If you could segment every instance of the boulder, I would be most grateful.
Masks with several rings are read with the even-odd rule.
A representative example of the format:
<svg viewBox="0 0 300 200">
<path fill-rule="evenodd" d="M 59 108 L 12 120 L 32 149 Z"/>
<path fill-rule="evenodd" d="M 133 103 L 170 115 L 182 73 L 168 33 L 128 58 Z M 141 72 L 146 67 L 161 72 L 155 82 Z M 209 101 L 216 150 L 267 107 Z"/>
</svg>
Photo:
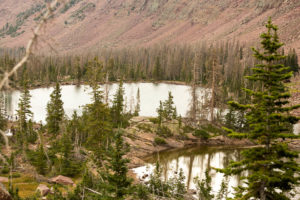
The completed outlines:
<svg viewBox="0 0 300 200">
<path fill-rule="evenodd" d="M 37 187 L 36 191 L 37 189 L 38 193 L 39 191 L 42 196 L 46 196 L 50 191 L 50 190 L 46 185 L 42 184 L 41 184 Z"/>
<path fill-rule="evenodd" d="M 60 184 L 65 185 L 74 185 L 74 183 L 71 178 L 60 175 L 59 176 L 51 178 L 50 181 L 51 182 Z"/>
<path fill-rule="evenodd" d="M 3 185 L 0 183 L 0 199 L 3 200 L 14 200 L 12 198 Z"/>
<path fill-rule="evenodd" d="M 8 183 L 9 181 L 10 180 L 6 177 L 0 177 L 0 183 Z"/>
</svg>

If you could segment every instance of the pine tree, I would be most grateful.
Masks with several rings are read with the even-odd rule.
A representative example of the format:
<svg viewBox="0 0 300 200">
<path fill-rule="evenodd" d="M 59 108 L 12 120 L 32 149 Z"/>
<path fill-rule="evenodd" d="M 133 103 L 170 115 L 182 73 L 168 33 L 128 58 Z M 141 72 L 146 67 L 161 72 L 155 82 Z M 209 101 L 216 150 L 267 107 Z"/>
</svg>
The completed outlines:
<svg viewBox="0 0 300 200">
<path fill-rule="evenodd" d="M 263 52 L 253 48 L 254 55 L 260 62 L 252 69 L 254 73 L 246 78 L 262 85 L 261 89 L 256 90 L 244 89 L 251 97 L 251 104 L 240 104 L 234 101 L 229 102 L 230 106 L 247 112 L 246 117 L 250 127 L 250 133 L 238 133 L 228 129 L 230 136 L 241 138 L 248 137 L 258 142 L 262 146 L 244 150 L 242 154 L 244 159 L 239 162 L 235 162 L 229 165 L 229 167 L 223 170 L 226 174 L 239 174 L 244 171 L 249 172 L 245 182 L 246 186 L 240 186 L 237 191 L 236 195 L 236 199 L 248 199 L 273 200 L 279 199 L 282 200 L 289 199 L 287 195 L 295 186 L 299 184 L 300 178 L 299 179 L 300 171 L 299 166 L 294 159 L 298 157 L 298 153 L 289 150 L 286 143 L 284 143 L 277 140 L 282 137 L 295 137 L 292 133 L 288 132 L 287 124 L 294 124 L 300 119 L 289 114 L 290 111 L 300 107 L 300 105 L 292 106 L 288 105 L 288 99 L 290 96 L 288 89 L 283 83 L 291 78 L 293 72 L 288 72 L 289 67 L 279 64 L 286 57 L 282 55 L 277 51 L 284 45 L 278 41 L 277 26 L 273 25 L 270 18 L 266 26 L 268 32 L 261 34 Z"/>
<path fill-rule="evenodd" d="M 80 163 L 75 160 L 73 154 L 72 156 L 73 145 L 72 147 L 72 142 L 68 135 L 67 134 L 63 134 L 63 136 L 61 140 L 61 154 L 62 152 L 61 166 L 60 171 L 61 169 L 61 174 L 66 176 L 70 176 L 72 177 L 76 175 L 80 172 L 81 168 Z"/>
<path fill-rule="evenodd" d="M 100 89 L 98 83 L 101 79 L 102 64 L 96 56 L 93 62 L 89 62 L 89 82 L 92 89 L 91 96 L 92 94 L 92 100 L 91 104 L 86 105 L 83 110 L 83 114 L 82 118 L 85 125 L 84 130 L 87 135 L 87 147 L 92 150 L 96 151 L 96 155 L 97 163 L 101 159 L 103 151 L 105 150 L 109 143 L 112 137 L 112 128 L 110 110 L 108 106 L 103 101 L 103 93 Z"/>
<path fill-rule="evenodd" d="M 23 81 L 23 86 L 21 96 L 19 101 L 17 113 L 18 115 L 18 129 L 17 138 L 19 143 L 22 144 L 27 139 L 28 123 L 28 118 L 33 116 L 31 115 L 33 115 L 30 109 L 31 108 L 30 101 L 31 96 L 28 87 L 28 81 L 26 80 Z"/>
<path fill-rule="evenodd" d="M 44 153 L 43 145 L 40 145 L 36 153 L 35 161 L 34 165 L 36 166 L 36 169 L 39 174 L 45 175 L 47 170 L 47 159 L 45 154 Z"/>
<path fill-rule="evenodd" d="M 163 104 L 164 109 L 163 114 L 164 118 L 169 120 L 172 119 L 176 119 L 177 115 L 177 111 L 175 106 L 174 105 L 173 97 L 171 92 L 168 93 L 168 98 Z"/>
<path fill-rule="evenodd" d="M 161 80 L 162 75 L 162 71 L 160 61 L 160 57 L 157 57 L 156 60 L 153 72 L 153 78 L 156 80 Z"/>
<path fill-rule="evenodd" d="M 47 117 L 46 117 L 48 132 L 54 135 L 56 135 L 59 133 L 60 129 L 60 125 L 63 119 L 64 115 L 63 102 L 61 99 L 61 90 L 60 85 L 57 81 L 53 92 L 51 93 L 50 97 L 50 101 L 47 105 Z"/>
<path fill-rule="evenodd" d="M 113 104 L 111 110 L 112 119 L 114 124 L 114 127 L 122 127 L 123 125 L 123 123 L 125 123 L 123 114 L 124 106 L 124 94 L 123 81 L 121 80 L 119 84 L 119 87 L 115 95 L 114 96 Z"/>
<path fill-rule="evenodd" d="M 119 130 L 115 135 L 114 140 L 114 146 L 110 146 L 109 151 L 107 151 L 107 155 L 106 160 L 107 160 L 106 169 L 110 169 L 102 172 L 102 176 L 104 181 L 102 184 L 104 191 L 105 197 L 102 199 L 121 200 L 125 199 L 126 195 L 130 194 L 132 188 L 131 183 L 132 185 L 132 179 L 127 176 L 128 170 L 127 164 L 130 162 L 129 160 L 124 158 L 127 152 L 129 152 L 129 147 L 124 141 L 122 137 L 123 133 Z"/>
<path fill-rule="evenodd" d="M 160 101 L 160 104 L 158 110 L 157 108 L 158 118 L 158 123 L 160 127 L 163 121 L 163 114 L 164 110 L 162 101 Z"/>
<path fill-rule="evenodd" d="M 140 89 L 138 88 L 137 94 L 136 98 L 137 102 L 135 107 L 134 116 L 138 116 L 140 111 Z"/>
</svg>

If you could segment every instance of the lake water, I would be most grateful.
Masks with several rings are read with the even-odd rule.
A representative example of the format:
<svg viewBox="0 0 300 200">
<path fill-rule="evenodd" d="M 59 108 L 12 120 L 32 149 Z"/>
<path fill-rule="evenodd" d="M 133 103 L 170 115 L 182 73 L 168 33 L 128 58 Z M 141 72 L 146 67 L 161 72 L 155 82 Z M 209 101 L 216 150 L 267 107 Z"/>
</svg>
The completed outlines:
<svg viewBox="0 0 300 200">
<path fill-rule="evenodd" d="M 168 97 L 168 92 L 171 91 L 174 98 L 174 102 L 176 106 L 178 114 L 185 116 L 191 101 L 190 87 L 185 85 L 180 85 L 160 83 L 161 84 L 147 83 L 124 83 L 125 94 L 125 98 L 127 106 L 127 110 L 133 109 L 136 102 L 136 98 L 138 87 L 140 90 L 140 109 L 141 107 L 140 116 L 157 116 L 156 108 L 157 110 L 160 100 L 165 101 Z M 75 109 L 80 114 L 83 106 L 91 102 L 91 87 L 85 86 L 66 85 L 61 87 L 62 91 L 62 100 L 64 103 L 64 109 L 67 116 L 71 117 Z M 30 90 L 30 94 L 32 95 L 31 102 L 31 109 L 33 113 L 33 117 L 34 121 L 40 121 L 45 122 L 46 112 L 46 106 L 50 99 L 50 95 L 53 90 L 52 86 L 51 88 L 41 88 Z M 5 104 L 8 115 L 16 115 L 16 111 L 20 96 L 20 91 L 5 92 Z M 109 92 L 109 98 L 111 102 L 118 87 L 118 84 L 108 84 Z M 199 96 L 204 96 L 206 89 L 199 88 L 198 91 Z"/>
<path fill-rule="evenodd" d="M 224 178 L 223 174 L 217 172 L 211 168 L 223 168 L 227 166 L 231 160 L 237 161 L 241 159 L 240 153 L 241 149 L 226 147 L 205 147 L 197 147 L 191 148 L 172 151 L 168 151 L 162 152 L 146 159 L 147 165 L 133 169 L 135 173 L 137 173 L 138 177 L 141 178 L 147 174 L 151 174 L 155 168 L 155 164 L 158 160 L 162 169 L 162 174 L 164 180 L 171 178 L 174 174 L 174 172 L 178 172 L 182 168 L 185 178 L 185 183 L 188 189 L 196 189 L 196 186 L 193 180 L 197 177 L 201 180 L 205 178 L 205 170 L 210 169 L 209 173 L 212 178 L 213 193 L 216 193 L 221 188 L 222 181 L 226 181 L 228 188 L 229 193 L 232 193 L 232 187 L 242 184 L 239 176 L 233 176 L 226 179 Z"/>
<path fill-rule="evenodd" d="M 205 171 L 210 168 L 209 172 L 212 179 L 212 183 L 211 184 L 214 195 L 220 190 L 222 182 L 224 181 L 228 187 L 228 193 L 231 198 L 234 191 L 232 187 L 235 187 L 242 184 L 241 176 L 232 176 L 225 179 L 222 173 L 218 173 L 211 168 L 223 168 L 227 166 L 230 161 L 238 161 L 242 159 L 241 154 L 242 148 L 222 146 L 220 147 L 215 147 L 197 146 L 199 147 L 188 148 L 170 151 L 161 152 L 150 157 L 144 160 L 148 163 L 144 166 L 133 169 L 140 179 L 143 180 L 143 176 L 148 175 L 152 173 L 155 167 L 155 163 L 158 162 L 162 168 L 162 175 L 164 180 L 171 178 L 174 174 L 174 172 L 178 172 L 182 168 L 185 178 L 185 183 L 188 189 L 195 189 L 196 187 L 194 180 L 197 176 L 201 180 L 205 178 Z M 296 188 L 296 196 L 290 199 L 296 200 L 300 200 L 300 188 Z M 149 175 L 145 180 L 149 179 Z M 247 176 L 247 173 L 242 174 Z M 299 158 L 298 161 L 300 162 Z"/>
<path fill-rule="evenodd" d="M 136 103 L 137 90 L 140 89 L 140 109 L 141 107 L 140 116 L 157 116 L 156 108 L 157 110 L 160 100 L 165 101 L 168 97 L 168 92 L 171 91 L 174 98 L 174 102 L 177 109 L 177 113 L 182 116 L 186 116 L 187 112 L 190 108 L 191 96 L 191 87 L 186 85 L 182 85 L 162 83 L 157 84 L 151 83 L 124 83 L 125 97 L 127 106 L 127 110 L 133 110 Z M 91 88 L 83 85 L 79 86 L 73 85 L 65 85 L 61 86 L 62 92 L 62 99 L 64 103 L 64 109 L 67 116 L 71 117 L 75 109 L 80 114 L 83 106 L 91 102 Z M 51 88 L 41 88 L 30 90 L 30 94 L 32 95 L 31 102 L 31 109 L 33 113 L 33 120 L 38 122 L 42 121 L 44 124 L 46 116 L 46 106 L 50 99 L 50 95 L 54 88 L 50 87 Z M 19 91 L 4 92 L 6 110 L 8 115 L 15 117 L 20 95 Z M 200 100 L 205 98 L 210 95 L 209 89 L 199 88 L 197 90 L 197 94 Z M 108 84 L 110 103 L 119 85 L 119 84 Z M 294 132 L 299 135 L 300 132 L 300 124 L 294 126 Z M 105 89 L 103 85 L 101 89 Z"/>
</svg>

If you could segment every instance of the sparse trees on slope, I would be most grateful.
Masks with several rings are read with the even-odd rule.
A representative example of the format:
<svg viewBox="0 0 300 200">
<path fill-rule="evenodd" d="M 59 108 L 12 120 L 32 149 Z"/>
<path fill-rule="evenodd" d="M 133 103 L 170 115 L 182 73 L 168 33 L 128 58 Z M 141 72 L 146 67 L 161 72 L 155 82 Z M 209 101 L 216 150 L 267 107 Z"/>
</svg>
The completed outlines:
<svg viewBox="0 0 300 200">
<path fill-rule="evenodd" d="M 270 18 L 266 26 L 268 28 L 266 33 L 261 34 L 262 41 L 261 42 L 263 50 L 253 49 L 254 55 L 260 62 L 253 69 L 253 75 L 245 77 L 250 80 L 261 83 L 262 87 L 256 90 L 244 89 L 251 97 L 251 104 L 240 104 L 236 102 L 228 102 L 232 107 L 247 111 L 246 117 L 250 127 L 250 133 L 239 133 L 229 130 L 231 136 L 241 138 L 248 137 L 257 141 L 262 146 L 244 150 L 242 154 L 244 158 L 242 161 L 232 163 L 223 171 L 227 174 L 239 174 L 244 171 L 249 171 L 249 175 L 246 178 L 246 186 L 240 186 L 237 191 L 235 198 L 237 199 L 284 200 L 289 200 L 288 194 L 300 181 L 300 167 L 294 159 L 298 157 L 298 153 L 289 150 L 287 144 L 279 141 L 280 137 L 295 137 L 289 130 L 286 124 L 295 124 L 300 119 L 289 114 L 290 111 L 300 107 L 300 105 L 292 106 L 288 106 L 290 94 L 287 87 L 283 83 L 290 79 L 293 73 L 288 71 L 289 67 L 279 64 L 285 57 L 277 51 L 284 45 L 278 41 L 277 26 L 273 25 Z"/>
</svg>

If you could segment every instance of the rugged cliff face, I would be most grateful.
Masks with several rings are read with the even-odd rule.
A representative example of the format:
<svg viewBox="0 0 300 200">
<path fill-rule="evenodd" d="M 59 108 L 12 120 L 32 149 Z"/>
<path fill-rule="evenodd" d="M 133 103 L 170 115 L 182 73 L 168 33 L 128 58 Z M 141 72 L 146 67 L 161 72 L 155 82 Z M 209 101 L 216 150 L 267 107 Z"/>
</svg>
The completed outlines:
<svg viewBox="0 0 300 200">
<path fill-rule="evenodd" d="M 57 50 L 66 52 L 73 51 L 81 51 L 87 49 L 95 49 L 101 47 L 145 46 L 160 43 L 192 43 L 202 41 L 212 42 L 221 40 L 232 39 L 250 43 L 257 41 L 258 36 L 264 29 L 263 25 L 270 15 L 280 29 L 280 38 L 290 47 L 294 47 L 300 55 L 300 0 L 290 0 L 218 0 L 71 0 L 67 5 L 60 9 L 56 18 L 48 27 L 47 36 L 53 37 Z M 0 47 L 14 47 L 24 45 L 31 34 L 31 31 L 44 7 L 42 1 L 12 0 L 0 0 Z"/>
</svg>

